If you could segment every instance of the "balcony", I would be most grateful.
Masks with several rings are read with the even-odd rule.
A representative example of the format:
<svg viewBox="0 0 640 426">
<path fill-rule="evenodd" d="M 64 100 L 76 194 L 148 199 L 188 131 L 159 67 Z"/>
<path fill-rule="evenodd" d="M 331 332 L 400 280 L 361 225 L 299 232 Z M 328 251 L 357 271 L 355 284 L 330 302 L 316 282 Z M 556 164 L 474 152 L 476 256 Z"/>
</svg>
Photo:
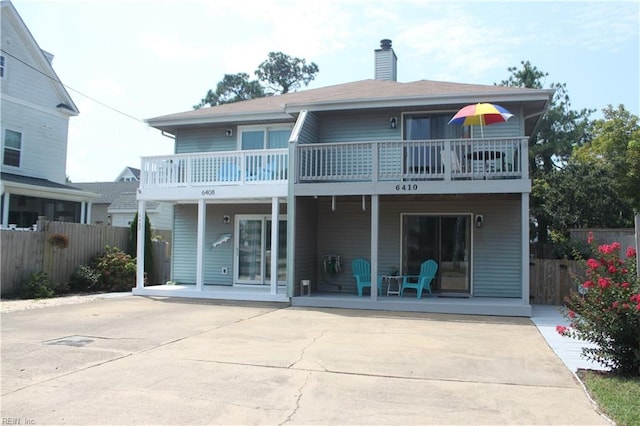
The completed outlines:
<svg viewBox="0 0 640 426">
<path fill-rule="evenodd" d="M 271 150 L 235 151 L 196 153 L 165 156 L 143 157 L 141 163 L 140 189 L 159 188 L 198 187 L 252 185 L 280 183 L 287 183 L 288 149 Z"/>
<path fill-rule="evenodd" d="M 398 183 L 411 182 L 412 191 L 428 193 L 497 192 L 528 192 L 530 188 L 527 165 L 528 140 L 524 137 L 511 138 L 429 140 L 409 141 L 379 141 L 340 143 L 302 144 L 296 145 L 296 195 L 308 195 L 366 193 L 398 193 Z M 267 150 L 210 152 L 142 157 L 139 200 L 182 200 L 203 198 L 286 197 L 288 193 L 288 149 Z M 335 185 L 317 185 L 341 183 L 340 188 Z"/>
<path fill-rule="evenodd" d="M 313 183 L 356 182 L 363 183 L 417 181 L 438 181 L 512 179 L 528 179 L 527 137 L 511 138 L 397 141 L 309 144 L 299 145 L 296 159 L 298 174 L 296 183 Z"/>
</svg>

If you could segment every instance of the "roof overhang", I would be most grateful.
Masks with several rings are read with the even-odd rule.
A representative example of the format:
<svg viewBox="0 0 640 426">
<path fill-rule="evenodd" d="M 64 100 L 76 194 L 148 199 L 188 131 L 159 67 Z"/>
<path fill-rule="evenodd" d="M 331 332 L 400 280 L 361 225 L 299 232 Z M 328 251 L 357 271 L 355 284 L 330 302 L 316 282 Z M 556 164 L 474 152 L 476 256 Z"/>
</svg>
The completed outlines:
<svg viewBox="0 0 640 426">
<path fill-rule="evenodd" d="M 150 126 L 162 131 L 175 135 L 176 129 L 180 127 L 193 126 L 200 126 L 222 124 L 228 125 L 236 123 L 248 124 L 274 122 L 291 121 L 295 118 L 290 114 L 281 109 L 277 111 L 246 112 L 211 115 L 204 115 L 200 117 L 179 118 L 163 117 L 144 120 Z"/>
<path fill-rule="evenodd" d="M 481 102 L 504 103 L 519 103 L 542 102 L 541 106 L 550 100 L 554 90 L 550 89 L 533 92 L 529 90 L 520 92 L 512 91 L 505 93 L 488 92 L 484 93 L 472 93 L 437 95 L 425 95 L 405 97 L 374 98 L 364 99 L 355 99 L 343 101 L 330 101 L 291 103 L 285 105 L 286 111 L 291 114 L 297 114 L 303 110 L 314 111 L 327 111 L 384 108 L 394 108 L 439 105 L 451 105 L 455 107 L 462 105 Z"/>
<path fill-rule="evenodd" d="M 3 194 L 8 193 L 12 195 L 19 195 L 65 201 L 87 202 L 100 197 L 99 194 L 92 193 L 74 189 L 66 188 L 53 188 L 3 180 L 0 185 L 0 189 Z"/>
</svg>

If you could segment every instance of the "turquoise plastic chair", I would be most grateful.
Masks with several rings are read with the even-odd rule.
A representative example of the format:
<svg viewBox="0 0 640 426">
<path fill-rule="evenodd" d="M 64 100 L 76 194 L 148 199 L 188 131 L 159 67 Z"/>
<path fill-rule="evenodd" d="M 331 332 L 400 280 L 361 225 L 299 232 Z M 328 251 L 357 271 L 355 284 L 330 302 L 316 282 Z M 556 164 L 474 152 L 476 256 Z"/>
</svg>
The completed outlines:
<svg viewBox="0 0 640 426">
<path fill-rule="evenodd" d="M 405 289 L 416 289 L 418 299 L 421 299 L 422 291 L 426 289 L 431 296 L 431 283 L 437 273 L 438 265 L 434 260 L 429 259 L 421 264 L 420 275 L 413 275 L 404 276 L 402 286 L 400 292 L 400 296 L 402 297 Z M 417 282 L 409 282 L 409 279 L 413 279 L 417 277 Z"/>
<path fill-rule="evenodd" d="M 241 173 L 237 166 L 232 162 L 224 162 L 218 170 L 217 181 L 222 182 L 235 182 L 240 181 L 241 177 Z"/>
<path fill-rule="evenodd" d="M 371 288 L 371 269 L 369 261 L 361 258 L 357 258 L 352 261 L 352 272 L 354 277 L 356 281 L 357 291 L 359 296 L 362 296 L 362 292 L 364 288 Z M 378 277 L 378 295 L 382 295 L 382 281 L 381 277 Z"/>
</svg>

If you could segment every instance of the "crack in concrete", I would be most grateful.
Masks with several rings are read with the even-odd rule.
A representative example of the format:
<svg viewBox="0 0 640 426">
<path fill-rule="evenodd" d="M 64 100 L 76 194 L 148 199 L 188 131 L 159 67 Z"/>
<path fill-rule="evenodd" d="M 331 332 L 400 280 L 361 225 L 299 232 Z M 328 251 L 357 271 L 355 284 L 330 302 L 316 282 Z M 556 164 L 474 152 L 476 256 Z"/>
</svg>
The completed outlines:
<svg viewBox="0 0 640 426">
<path fill-rule="evenodd" d="M 287 368 L 293 368 L 295 364 L 296 364 L 303 360 L 305 355 L 306 350 L 310 348 L 313 344 L 315 344 L 317 340 L 323 337 L 326 331 L 322 331 L 319 335 L 313 338 L 311 342 L 301 349 L 300 353 L 300 357 L 289 365 L 288 366 Z M 327 370 L 323 365 L 319 364 L 318 364 L 324 371 L 328 371 Z"/>
<path fill-rule="evenodd" d="M 283 422 L 279 424 L 280 426 L 290 422 L 292 421 L 292 417 L 296 414 L 300 407 L 300 401 L 303 395 L 303 391 L 304 389 L 307 385 L 310 378 L 312 374 L 311 370 L 310 372 L 308 372 L 307 376 L 303 384 L 299 387 L 298 391 L 298 395 L 296 399 L 295 406 L 295 407 L 292 411 L 286 418 Z"/>
</svg>

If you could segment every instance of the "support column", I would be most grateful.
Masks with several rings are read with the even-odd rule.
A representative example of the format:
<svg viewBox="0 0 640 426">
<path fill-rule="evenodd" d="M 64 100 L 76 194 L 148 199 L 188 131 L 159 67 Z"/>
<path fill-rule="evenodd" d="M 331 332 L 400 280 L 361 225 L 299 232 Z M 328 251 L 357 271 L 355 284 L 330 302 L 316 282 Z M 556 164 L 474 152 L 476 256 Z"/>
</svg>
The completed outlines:
<svg viewBox="0 0 640 426">
<path fill-rule="evenodd" d="M 87 224 L 91 224 L 92 222 L 92 201 L 89 201 L 88 204 L 87 215 L 86 222 Z"/>
<path fill-rule="evenodd" d="M 145 241 L 145 200 L 140 200 L 138 204 L 137 236 L 137 252 L 136 250 L 137 264 L 136 287 L 138 289 L 144 289 L 144 275 Z"/>
<path fill-rule="evenodd" d="M 529 193 L 522 193 L 521 210 L 521 238 L 522 242 L 521 246 L 522 256 L 521 260 L 522 264 L 521 272 L 522 276 L 522 301 L 524 305 L 528 305 L 530 302 L 530 271 L 529 273 L 530 265 L 530 257 L 529 253 L 530 249 L 529 244 Z"/>
<path fill-rule="evenodd" d="M 379 222 L 379 195 L 371 195 L 371 293 L 371 300 L 376 302 L 378 293 L 378 256 Z"/>
<path fill-rule="evenodd" d="M 196 291 L 203 291 L 203 264 L 204 266 L 203 258 L 205 241 L 205 229 L 206 207 L 205 199 L 198 199 L 198 213 L 197 234 L 197 238 L 196 242 L 197 246 L 196 261 Z"/>
<path fill-rule="evenodd" d="M 271 268 L 270 273 L 271 277 L 270 290 L 271 294 L 277 294 L 278 269 L 279 225 L 279 201 L 277 197 L 272 197 L 272 212 L 271 214 L 272 218 L 271 241 Z"/>
<path fill-rule="evenodd" d="M 86 213 L 86 202 L 84 201 L 81 202 L 80 222 L 82 224 L 87 224 L 85 215 Z"/>
<path fill-rule="evenodd" d="M 2 228 L 8 228 L 9 213 L 10 203 L 10 193 L 6 191 L 3 195 L 3 199 L 2 208 L 3 208 L 2 215 Z"/>
</svg>

